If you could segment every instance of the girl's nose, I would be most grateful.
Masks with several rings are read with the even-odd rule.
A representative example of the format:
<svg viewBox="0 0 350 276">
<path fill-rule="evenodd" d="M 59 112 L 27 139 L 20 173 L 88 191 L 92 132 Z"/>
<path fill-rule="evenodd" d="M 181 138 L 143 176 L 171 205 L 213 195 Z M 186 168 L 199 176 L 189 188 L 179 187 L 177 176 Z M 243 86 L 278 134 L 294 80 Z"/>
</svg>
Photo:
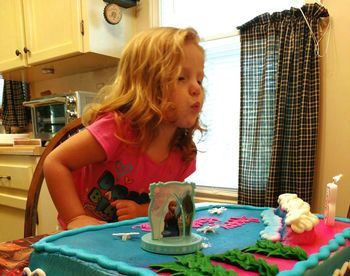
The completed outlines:
<svg viewBox="0 0 350 276">
<path fill-rule="evenodd" d="M 195 83 L 194 81 L 191 85 L 190 90 L 190 94 L 191 96 L 195 96 L 199 95 L 202 89 L 201 85 L 196 81 Z"/>
</svg>

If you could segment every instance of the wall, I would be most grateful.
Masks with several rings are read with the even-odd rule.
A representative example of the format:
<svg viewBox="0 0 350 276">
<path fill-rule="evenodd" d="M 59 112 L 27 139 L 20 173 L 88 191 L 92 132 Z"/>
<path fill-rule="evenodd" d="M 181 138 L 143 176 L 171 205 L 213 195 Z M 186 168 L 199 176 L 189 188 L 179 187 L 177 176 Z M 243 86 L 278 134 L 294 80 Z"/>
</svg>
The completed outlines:
<svg viewBox="0 0 350 276">
<path fill-rule="evenodd" d="M 113 67 L 72 75 L 64 77 L 47 80 L 39 81 L 30 83 L 30 92 L 32 98 L 40 97 L 43 91 L 50 90 L 52 94 L 60 94 L 71 91 L 80 90 L 84 90 L 88 91 L 97 92 L 101 87 L 114 81 L 117 69 Z"/>
<path fill-rule="evenodd" d="M 105 69 L 78 74 L 60 78 L 54 78 L 49 80 L 33 82 L 30 85 L 31 94 L 32 98 L 36 97 L 40 97 L 40 93 L 46 90 L 50 90 L 53 94 L 58 94 L 76 90 L 86 90 L 96 92 L 104 85 L 113 81 L 116 75 L 116 68 L 108 68 Z M 158 13 L 158 1 L 154 0 L 150 0 L 148 1 L 140 1 L 137 5 L 135 12 L 137 20 L 135 28 L 137 33 L 138 32 L 152 26 L 158 26 L 159 22 Z"/>
<path fill-rule="evenodd" d="M 336 211 L 337 216 L 346 216 L 347 211 L 350 204 L 350 99 L 350 32 L 349 28 L 350 24 L 350 16 L 349 18 L 350 7 L 348 1 L 340 0 L 324 0 L 322 2 L 329 12 L 331 25 L 329 44 L 327 51 L 327 35 L 321 42 L 324 55 L 321 59 L 321 85 L 319 137 L 318 145 L 317 168 L 316 176 L 314 186 L 314 198 L 312 208 L 313 212 L 323 212 L 323 204 L 325 196 L 325 188 L 326 184 L 332 181 L 332 177 L 342 172 L 343 176 L 340 182 L 338 188 L 337 210 Z"/>
</svg>

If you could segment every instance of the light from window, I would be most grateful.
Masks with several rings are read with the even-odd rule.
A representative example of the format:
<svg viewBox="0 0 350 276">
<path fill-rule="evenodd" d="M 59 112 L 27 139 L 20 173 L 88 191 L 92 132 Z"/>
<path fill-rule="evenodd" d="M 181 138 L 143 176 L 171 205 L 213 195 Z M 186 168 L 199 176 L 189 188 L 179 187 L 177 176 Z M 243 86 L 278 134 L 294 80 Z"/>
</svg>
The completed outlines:
<svg viewBox="0 0 350 276">
<path fill-rule="evenodd" d="M 202 114 L 202 120 L 209 130 L 203 141 L 197 141 L 197 147 L 199 151 L 197 158 L 197 171 L 186 180 L 196 183 L 195 185 L 225 188 L 238 188 L 239 138 L 240 94 L 240 46 L 239 37 L 236 27 L 263 13 L 288 9 L 292 6 L 300 6 L 301 0 L 250 0 L 240 1 L 238 6 L 236 1 L 228 0 L 211 1 L 207 0 L 160 0 L 160 26 L 191 27 L 196 29 L 203 41 L 202 45 L 206 51 L 205 76 L 204 86 L 206 93 L 206 98 Z"/>
<path fill-rule="evenodd" d="M 197 144 L 198 151 L 197 160 L 197 170 L 188 180 L 202 186 L 229 187 L 237 187 L 238 173 L 239 127 L 240 97 L 240 74 L 239 36 L 226 38 L 202 43 L 206 53 L 205 73 L 206 77 L 204 83 L 206 97 L 201 119 L 207 127 L 208 131 L 203 141 L 199 140 Z"/>
<path fill-rule="evenodd" d="M 199 33 L 201 37 L 204 37 L 233 32 L 237 27 L 257 16 L 263 13 L 268 12 L 281 11 L 285 9 L 289 9 L 292 6 L 299 7 L 303 4 L 305 0 L 251 0 L 239 1 L 227 0 L 160 0 L 160 5 L 161 9 L 160 16 L 160 23 L 162 26 L 191 27 L 195 28 Z"/>
</svg>

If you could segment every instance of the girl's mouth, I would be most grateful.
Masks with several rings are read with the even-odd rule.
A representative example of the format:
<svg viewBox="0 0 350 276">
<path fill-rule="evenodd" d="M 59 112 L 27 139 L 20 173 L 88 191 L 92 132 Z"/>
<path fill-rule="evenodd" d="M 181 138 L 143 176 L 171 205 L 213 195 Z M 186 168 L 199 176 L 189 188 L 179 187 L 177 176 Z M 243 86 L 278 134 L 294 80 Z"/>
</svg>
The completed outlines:
<svg viewBox="0 0 350 276">
<path fill-rule="evenodd" d="M 201 106 L 199 102 L 194 103 L 192 106 L 191 104 L 191 109 L 195 112 L 199 113 L 201 110 Z"/>
</svg>

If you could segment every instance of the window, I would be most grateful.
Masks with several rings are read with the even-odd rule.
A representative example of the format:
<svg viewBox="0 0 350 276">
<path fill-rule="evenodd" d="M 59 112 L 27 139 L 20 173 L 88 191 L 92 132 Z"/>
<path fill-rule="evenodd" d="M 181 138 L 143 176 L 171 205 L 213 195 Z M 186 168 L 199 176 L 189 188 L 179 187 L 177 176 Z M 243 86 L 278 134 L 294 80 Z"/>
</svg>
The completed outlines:
<svg viewBox="0 0 350 276">
<path fill-rule="evenodd" d="M 206 51 L 205 76 L 204 86 L 206 93 L 206 98 L 202 114 L 202 120 L 209 130 L 203 141 L 198 142 L 197 171 L 186 180 L 196 183 L 199 186 L 234 189 L 238 187 L 239 129 L 240 99 L 240 49 L 239 34 L 236 27 L 263 13 L 285 10 L 292 6 L 299 7 L 304 3 L 300 0 L 249 0 L 237 2 L 230 0 L 219 0 L 215 1 L 203 0 L 160 0 L 160 26 L 192 27 L 197 30 L 202 40 L 201 44 Z"/>
</svg>

